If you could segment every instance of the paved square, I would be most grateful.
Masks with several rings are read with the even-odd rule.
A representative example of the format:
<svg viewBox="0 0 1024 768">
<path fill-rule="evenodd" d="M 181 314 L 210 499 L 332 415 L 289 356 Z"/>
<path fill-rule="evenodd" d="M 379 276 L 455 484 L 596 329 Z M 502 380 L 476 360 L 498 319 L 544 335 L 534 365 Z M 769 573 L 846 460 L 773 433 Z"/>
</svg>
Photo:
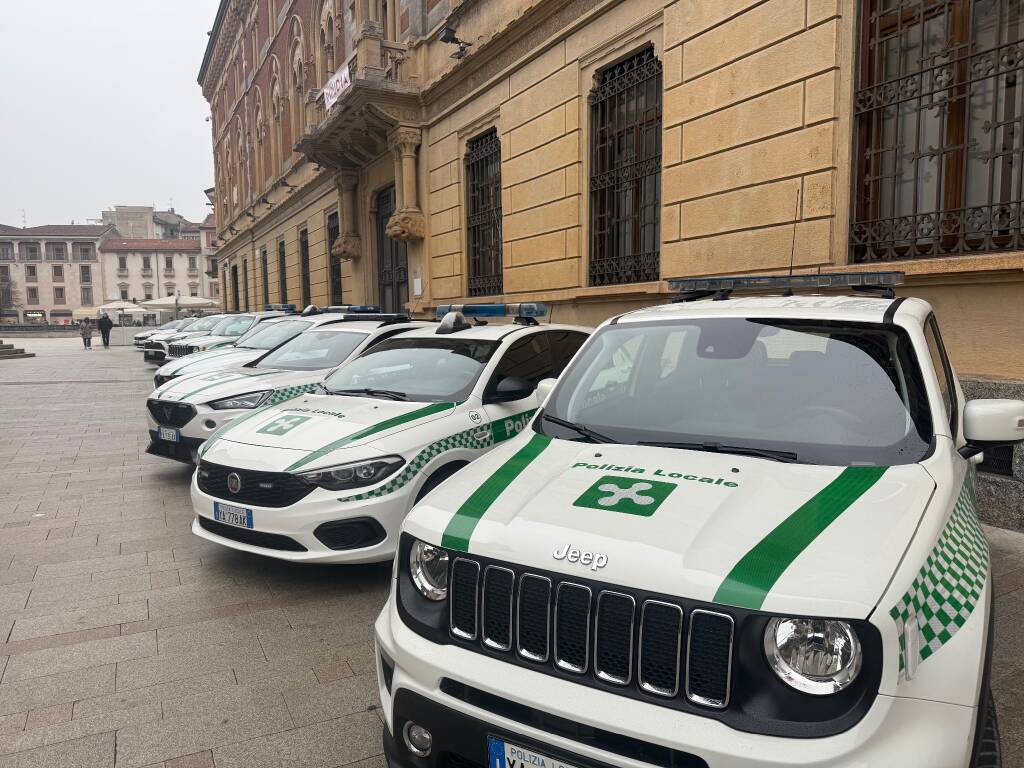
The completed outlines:
<svg viewBox="0 0 1024 768">
<path fill-rule="evenodd" d="M 146 455 L 144 398 L 152 389 L 153 370 L 132 348 L 82 350 L 79 339 L 19 339 L 37 358 L 0 362 L 0 622 L 0 766 L 217 768 L 383 766 L 372 644 L 372 623 L 387 595 L 390 567 L 297 566 L 225 550 L 192 537 L 188 468 Z M 1024 535 L 989 528 L 998 597 L 994 681 L 1007 766 L 1024 766 L 1024 543 Z"/>
</svg>

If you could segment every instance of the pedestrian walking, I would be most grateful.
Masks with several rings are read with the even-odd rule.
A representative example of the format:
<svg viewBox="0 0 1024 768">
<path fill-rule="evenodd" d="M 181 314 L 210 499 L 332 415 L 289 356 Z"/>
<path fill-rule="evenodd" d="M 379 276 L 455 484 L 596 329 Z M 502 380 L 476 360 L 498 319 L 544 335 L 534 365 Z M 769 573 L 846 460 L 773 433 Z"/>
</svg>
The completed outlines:
<svg viewBox="0 0 1024 768">
<path fill-rule="evenodd" d="M 85 318 L 80 321 L 78 326 L 80 335 L 82 339 L 84 348 L 87 350 L 91 350 L 91 343 L 93 332 L 92 322 L 89 318 Z"/>
<path fill-rule="evenodd" d="M 98 321 L 98 327 L 101 335 L 103 346 L 105 349 L 109 348 L 111 330 L 114 324 L 107 314 L 103 313 L 101 317 Z"/>
</svg>

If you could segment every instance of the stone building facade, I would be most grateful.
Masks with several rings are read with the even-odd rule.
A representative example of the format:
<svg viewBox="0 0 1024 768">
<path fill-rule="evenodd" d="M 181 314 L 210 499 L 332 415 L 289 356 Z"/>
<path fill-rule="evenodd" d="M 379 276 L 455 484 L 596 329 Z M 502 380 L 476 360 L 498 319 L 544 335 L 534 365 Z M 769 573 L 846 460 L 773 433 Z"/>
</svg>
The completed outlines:
<svg viewBox="0 0 1024 768">
<path fill-rule="evenodd" d="M 199 78 L 213 113 L 220 265 L 228 308 L 270 301 L 378 303 L 428 313 L 440 302 L 545 300 L 557 320 L 596 323 L 616 312 L 667 299 L 670 277 L 798 270 L 904 270 L 905 291 L 933 302 L 958 371 L 972 382 L 1024 381 L 1020 330 L 1024 322 L 1024 91 L 1017 84 L 1024 73 L 1024 23 L 1014 0 L 430 0 L 222 0 Z"/>
<path fill-rule="evenodd" d="M 110 232 L 109 226 L 91 225 L 49 225 L 24 228 L 0 225 L 0 323 L 69 324 L 82 317 L 95 317 L 95 307 L 103 303 L 103 276 L 98 253 L 99 242 Z"/>
<path fill-rule="evenodd" d="M 102 241 L 99 246 L 104 275 L 105 301 L 141 301 L 175 295 L 211 297 L 207 285 L 213 282 L 207 278 L 199 239 L 123 239 L 115 235 Z"/>
</svg>

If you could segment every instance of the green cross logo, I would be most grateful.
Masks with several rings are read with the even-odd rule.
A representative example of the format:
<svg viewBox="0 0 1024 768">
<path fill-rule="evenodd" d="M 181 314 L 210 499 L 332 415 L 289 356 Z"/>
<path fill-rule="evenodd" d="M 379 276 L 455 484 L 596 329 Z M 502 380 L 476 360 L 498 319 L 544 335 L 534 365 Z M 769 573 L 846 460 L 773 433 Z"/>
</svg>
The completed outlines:
<svg viewBox="0 0 1024 768">
<path fill-rule="evenodd" d="M 673 483 L 606 475 L 601 477 L 592 485 L 574 502 L 574 506 L 650 517 L 677 486 Z"/>
<path fill-rule="evenodd" d="M 261 433 L 280 436 L 290 431 L 300 424 L 312 418 L 308 416 L 282 416 L 266 424 L 256 432 Z"/>
</svg>

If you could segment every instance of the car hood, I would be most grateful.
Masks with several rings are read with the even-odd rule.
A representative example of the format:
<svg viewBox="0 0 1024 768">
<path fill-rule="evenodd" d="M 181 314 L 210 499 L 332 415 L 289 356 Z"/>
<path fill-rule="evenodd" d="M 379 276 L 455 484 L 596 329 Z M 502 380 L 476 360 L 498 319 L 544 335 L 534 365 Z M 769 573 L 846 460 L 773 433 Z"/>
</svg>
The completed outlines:
<svg viewBox="0 0 1024 768">
<path fill-rule="evenodd" d="M 215 463 L 232 464 L 232 457 L 259 454 L 263 468 L 278 471 L 310 470 L 361 457 L 352 455 L 365 452 L 366 444 L 450 415 L 456 404 L 390 401 L 360 397 L 333 396 L 309 394 L 274 407 L 257 409 L 253 414 L 238 418 L 213 435 L 204 448 L 203 457 Z M 239 446 L 252 446 L 256 451 L 242 451 Z"/>
<path fill-rule="evenodd" d="M 776 612 L 855 618 L 866 618 L 878 602 L 910 542 L 935 487 L 931 477 L 919 464 L 890 467 L 839 467 L 783 463 L 759 458 L 652 447 L 584 444 L 547 438 L 530 431 L 496 450 L 450 479 L 416 508 L 406 521 L 406 531 L 427 541 L 518 564 L 691 599 Z"/>
<path fill-rule="evenodd" d="M 191 372 L 187 370 L 175 378 L 159 387 L 151 394 L 149 398 L 171 401 L 198 403 L 206 403 L 224 396 L 234 395 L 274 388 L 273 382 L 280 374 L 293 372 L 285 372 L 272 369 L 260 369 L 237 366 L 204 372 Z"/>
<path fill-rule="evenodd" d="M 231 347 L 194 353 L 167 363 L 159 368 L 155 374 L 162 376 L 174 376 L 191 375 L 216 370 L 241 366 L 265 354 L 265 350 L 254 350 Z"/>
<path fill-rule="evenodd" d="M 207 350 L 218 347 L 232 345 L 238 340 L 239 336 L 213 336 L 204 333 L 203 335 L 195 338 L 189 338 L 189 345 L 197 346 L 203 349 Z"/>
<path fill-rule="evenodd" d="M 133 338 L 137 340 L 147 339 L 154 335 L 154 334 L 158 332 L 150 330 L 151 331 L 146 331 L 135 334 Z"/>
</svg>

